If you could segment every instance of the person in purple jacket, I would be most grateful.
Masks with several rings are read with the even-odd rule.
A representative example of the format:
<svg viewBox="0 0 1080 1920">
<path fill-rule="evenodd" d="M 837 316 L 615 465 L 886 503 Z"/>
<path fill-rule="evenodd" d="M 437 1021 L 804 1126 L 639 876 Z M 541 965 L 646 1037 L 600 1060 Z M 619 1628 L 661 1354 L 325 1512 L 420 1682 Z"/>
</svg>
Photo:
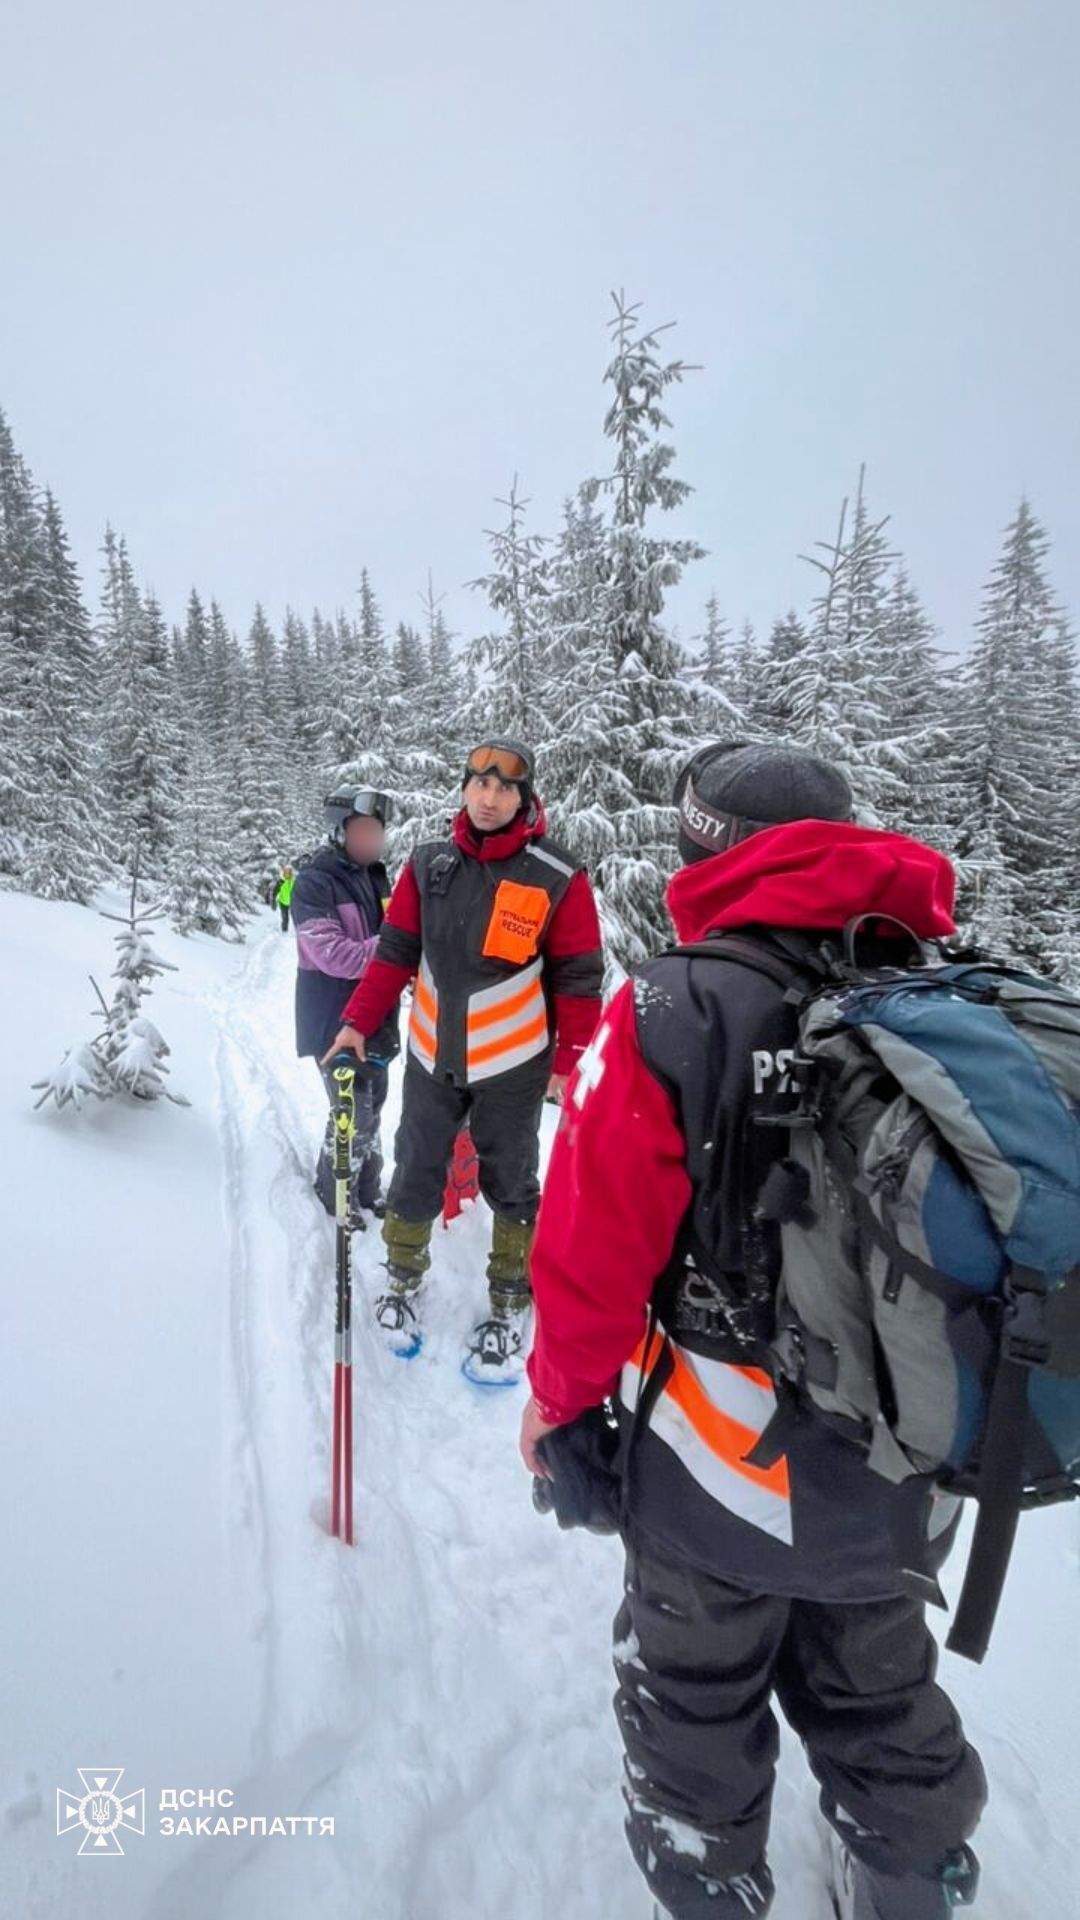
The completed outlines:
<svg viewBox="0 0 1080 1920">
<path fill-rule="evenodd" d="M 295 1007 L 297 1055 L 321 1061 L 341 1024 L 342 1010 L 375 952 L 389 894 L 389 882 L 383 859 L 386 826 L 392 805 L 386 795 L 372 790 L 349 791 L 330 794 L 323 804 L 330 840 L 297 872 L 291 903 L 298 958 Z M 387 1062 L 399 1052 L 396 1014 L 369 1046 L 368 1059 L 356 1079 L 356 1135 L 354 1144 L 351 1213 L 355 1227 L 366 1226 L 365 1213 L 381 1214 L 379 1126 L 387 1091 Z M 335 1212 L 332 1116 L 323 1139 L 314 1181 L 316 1193 L 328 1213 Z M 332 1107 L 335 1089 L 329 1072 L 320 1068 L 320 1075 Z"/>
</svg>

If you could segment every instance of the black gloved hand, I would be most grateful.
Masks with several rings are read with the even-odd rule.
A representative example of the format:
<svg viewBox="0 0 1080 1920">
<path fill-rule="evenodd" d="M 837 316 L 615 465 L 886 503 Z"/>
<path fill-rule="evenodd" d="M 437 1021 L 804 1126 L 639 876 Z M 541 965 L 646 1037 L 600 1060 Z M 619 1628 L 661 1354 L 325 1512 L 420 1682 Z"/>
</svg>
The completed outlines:
<svg viewBox="0 0 1080 1920">
<path fill-rule="evenodd" d="M 610 1534 L 619 1531 L 623 1475 L 619 1461 L 620 1429 L 608 1404 L 589 1409 L 574 1420 L 556 1428 L 537 1442 L 537 1451 L 551 1478 L 533 1477 L 533 1505 L 539 1513 L 554 1512 L 560 1528 L 583 1527 L 595 1533 Z"/>
</svg>

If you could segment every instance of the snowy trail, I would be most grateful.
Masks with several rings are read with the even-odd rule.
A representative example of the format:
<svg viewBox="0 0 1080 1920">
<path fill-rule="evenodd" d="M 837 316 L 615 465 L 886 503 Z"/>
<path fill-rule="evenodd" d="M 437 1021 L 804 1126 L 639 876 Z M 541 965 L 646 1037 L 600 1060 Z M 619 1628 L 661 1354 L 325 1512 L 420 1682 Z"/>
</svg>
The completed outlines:
<svg viewBox="0 0 1080 1920">
<path fill-rule="evenodd" d="M 424 1354 L 408 1367 L 384 1352 L 365 1308 L 378 1283 L 379 1240 L 355 1239 L 357 1549 L 352 1553 L 325 1535 L 334 1232 L 310 1194 L 310 1166 L 324 1108 L 311 1063 L 294 1061 L 291 1040 L 292 945 L 269 933 L 212 1006 L 218 1025 L 215 1068 L 229 1251 L 236 1571 L 259 1647 L 261 1684 L 249 1777 L 236 1783 L 237 1803 L 281 1813 L 334 1813 L 335 1841 L 276 1849 L 197 1847 L 157 1890 L 147 1920 L 175 1920 L 192 1909 L 232 1916 L 350 1912 L 362 1887 L 368 1912 L 394 1920 L 486 1913 L 538 1918 L 556 1902 L 570 1920 L 599 1912 L 621 1881 L 628 1915 L 649 1911 L 622 1844 L 606 1643 L 619 1584 L 617 1552 L 558 1538 L 534 1518 L 514 1445 L 521 1394 L 481 1395 L 459 1375 L 460 1341 L 482 1299 L 487 1224 L 481 1209 L 438 1239 Z M 568 1566 L 593 1590 L 590 1655 L 565 1582 Z"/>
<path fill-rule="evenodd" d="M 162 1015 L 193 1110 L 136 1117 L 114 1110 L 47 1131 L 22 1116 L 41 1042 L 14 1034 L 8 1150 L 18 1181 L 45 1203 L 18 1210 L 8 1227 L 12 1270 L 24 1278 L 9 1347 L 29 1356 L 0 1399 L 0 1439 L 19 1448 L 47 1392 L 61 1395 L 69 1421 L 41 1430 L 23 1469 L 25 1499 L 9 1521 L 12 1675 L 0 1684 L 12 1751 L 0 1760 L 0 1915 L 9 1920 L 525 1920 L 647 1920 L 651 1906 L 623 1842 L 609 1642 L 622 1571 L 616 1543 L 560 1533 L 533 1513 L 515 1442 L 523 1390 L 483 1394 L 460 1377 L 461 1340 L 483 1300 L 488 1218 L 482 1205 L 436 1237 L 423 1353 L 407 1365 L 384 1352 L 370 1322 L 382 1248 L 374 1232 L 354 1239 L 357 1548 L 327 1536 L 334 1232 L 309 1187 L 325 1099 L 311 1062 L 295 1060 L 292 1031 L 293 945 L 271 926 L 239 952 L 208 942 L 161 941 L 182 972 L 162 991 Z M 942 1671 L 989 1766 L 993 1806 L 978 1841 L 985 1874 L 981 1920 L 1044 1920 L 1075 1911 L 1078 1514 L 1064 1510 L 1024 1524 L 992 1654 L 981 1671 L 945 1655 Z M 108 1870 L 79 1859 L 49 1829 L 48 1791 L 92 1759 L 126 1762 L 132 1782 L 226 1784 L 244 1814 L 334 1816 L 333 1838 L 162 1839 L 148 1792 L 148 1835 Z M 786 1729 L 774 1806 L 775 1920 L 828 1920 L 812 1779 Z M 12 901 L 13 951 L 47 1023 L 82 999 L 64 943 L 97 949 L 99 926 L 79 910 Z M 91 1457 L 123 1461 L 123 1492 L 103 1527 L 70 1463 L 89 1444 Z M 80 1230 L 75 1260 L 67 1214 L 47 1205 L 42 1144 Z M 401 1096 L 394 1076 L 383 1141 L 390 1148 Z M 57 1275 L 48 1294 L 30 1283 L 43 1270 Z"/>
</svg>

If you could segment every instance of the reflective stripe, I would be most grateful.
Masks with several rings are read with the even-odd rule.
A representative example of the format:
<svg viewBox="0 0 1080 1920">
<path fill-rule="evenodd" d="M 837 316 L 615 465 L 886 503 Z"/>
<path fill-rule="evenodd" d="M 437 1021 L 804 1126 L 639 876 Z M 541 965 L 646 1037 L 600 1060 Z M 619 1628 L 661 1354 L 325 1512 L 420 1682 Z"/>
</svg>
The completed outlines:
<svg viewBox="0 0 1080 1920">
<path fill-rule="evenodd" d="M 470 994 L 468 1004 L 468 1015 L 471 1022 L 475 1014 L 504 1003 L 530 982 L 539 982 L 543 968 L 543 961 L 539 958 L 528 966 L 518 970 L 508 979 L 497 982 L 491 987 Z"/>
<path fill-rule="evenodd" d="M 475 1032 L 473 1022 L 468 1022 L 467 1047 L 469 1055 L 490 1057 L 490 1049 L 495 1044 L 513 1040 L 515 1036 L 520 1037 L 526 1028 L 531 1030 L 538 1017 L 547 1020 L 547 1004 L 542 991 L 531 986 L 520 1000 L 506 1004 L 515 1006 L 516 1011 L 507 1015 L 502 1007 L 493 1009 L 482 1017 L 487 1024 Z"/>
<path fill-rule="evenodd" d="M 508 1052 L 478 1065 L 470 1065 L 468 1072 L 469 1085 L 507 1072 L 544 1053 L 549 1042 L 546 1014 L 543 1028 L 536 1039 L 516 1045 Z"/>
<path fill-rule="evenodd" d="M 533 844 L 529 844 L 528 851 L 533 857 L 544 862 L 559 872 L 573 878 L 575 870 L 572 866 L 556 857 L 548 851 Z"/>
<path fill-rule="evenodd" d="M 434 1038 L 427 1034 L 421 1024 L 414 1007 L 409 1024 L 409 1049 L 427 1070 L 433 1072 L 436 1064 L 437 1046 Z"/>
<path fill-rule="evenodd" d="M 410 1050 L 426 1070 L 433 1073 L 436 1065 L 437 1047 L 438 996 L 430 970 L 425 960 L 421 960 L 421 964 L 414 986 L 408 1033 Z"/>
<path fill-rule="evenodd" d="M 525 1057 L 544 1050 L 547 1044 L 549 1030 L 546 1006 L 527 1026 L 515 1021 L 511 1031 L 502 1037 L 479 1046 L 468 1048 L 467 1066 L 471 1078 L 474 1074 L 474 1069 L 499 1060 L 512 1051 L 528 1048 Z"/>
<path fill-rule="evenodd" d="M 466 1026 L 466 1071 L 469 1084 L 505 1072 L 545 1052 L 550 1040 L 549 1017 L 542 984 L 543 960 L 539 959 L 505 980 L 469 996 Z"/>
<path fill-rule="evenodd" d="M 417 977 L 414 987 L 414 1002 L 432 1026 L 437 1026 L 438 1002 L 433 983 L 429 984 L 422 972 Z"/>
<path fill-rule="evenodd" d="M 470 1011 L 467 1018 L 467 1028 L 469 1036 L 508 1021 L 511 1016 L 521 1014 L 526 1010 L 532 1012 L 537 1002 L 545 1006 L 543 992 L 538 981 L 533 980 L 502 1003 L 488 1006 L 478 1011 Z"/>
<path fill-rule="evenodd" d="M 787 1464 L 783 1458 L 768 1468 L 756 1467 L 746 1460 L 775 1409 L 775 1396 L 767 1375 L 757 1369 L 740 1367 L 693 1355 L 671 1342 L 672 1374 L 655 1404 L 649 1419 L 649 1431 L 670 1448 L 702 1488 L 731 1512 L 786 1544 L 792 1544 L 791 1500 Z M 620 1393 L 625 1405 L 633 1409 L 641 1384 L 644 1341 L 623 1371 Z M 654 1364 L 663 1348 L 657 1342 Z"/>
</svg>

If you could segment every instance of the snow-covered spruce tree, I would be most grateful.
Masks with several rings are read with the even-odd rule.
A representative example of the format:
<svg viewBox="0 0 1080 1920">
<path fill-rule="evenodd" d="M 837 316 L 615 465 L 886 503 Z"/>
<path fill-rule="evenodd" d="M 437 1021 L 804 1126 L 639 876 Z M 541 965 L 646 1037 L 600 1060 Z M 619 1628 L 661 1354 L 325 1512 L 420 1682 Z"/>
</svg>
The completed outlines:
<svg viewBox="0 0 1080 1920">
<path fill-rule="evenodd" d="M 249 671 L 249 695 L 258 713 L 266 723 L 269 733 L 280 743 L 285 704 L 281 659 L 277 638 L 261 604 L 257 603 L 247 638 L 246 655 Z"/>
<path fill-rule="evenodd" d="M 605 863 L 617 857 L 617 820 L 636 803 L 633 788 L 618 763 L 616 735 L 630 726 L 629 688 L 619 672 L 608 629 L 606 591 L 610 576 L 611 552 L 596 483 L 585 483 L 564 506 L 563 526 L 548 556 L 539 700 L 544 720 L 538 746 L 538 787 L 546 802 L 552 834 L 568 844 L 597 880 Z M 624 940 L 623 929 L 600 892 L 597 899 L 609 954 L 611 940 Z M 476 704 L 484 699 L 484 690 L 478 686 Z"/>
<path fill-rule="evenodd" d="M 476 673 L 476 692 L 468 714 L 468 731 L 478 738 L 484 732 L 507 735 L 529 742 L 536 749 L 542 748 L 545 717 L 541 695 L 548 598 L 544 556 L 547 542 L 543 536 L 526 532 L 524 523 L 529 501 L 520 494 L 515 473 L 507 498 L 496 500 L 509 515 L 502 528 L 485 530 L 493 558 L 490 572 L 469 584 L 484 593 L 502 627 L 473 641 L 468 658 Z"/>
<path fill-rule="evenodd" d="M 68 1052 L 53 1071 L 32 1086 L 40 1095 L 35 1108 L 52 1099 L 59 1108 L 71 1102 L 77 1109 L 89 1095 L 103 1100 L 122 1094 L 147 1103 L 163 1097 L 183 1107 L 190 1104 L 184 1096 L 173 1092 L 166 1086 L 168 1046 L 156 1026 L 142 1010 L 157 975 L 177 968 L 161 958 L 152 945 L 152 928 L 161 911 L 138 908 L 139 860 L 134 855 L 131 894 L 128 915 L 103 915 L 122 926 L 116 938 L 117 964 L 111 976 L 115 984 L 112 1000 L 107 1002 L 96 981 L 91 981 L 98 999 L 101 1029 L 92 1041 Z"/>
<path fill-rule="evenodd" d="M 721 613 L 717 594 L 712 592 L 706 602 L 706 625 L 698 641 L 697 652 L 702 676 L 708 684 L 726 691 L 724 683 L 730 669 L 731 630 Z"/>
<path fill-rule="evenodd" d="M 179 696 L 184 708 L 201 732 L 214 720 L 209 694 L 209 668 L 211 648 L 211 632 L 209 620 L 197 590 L 193 586 L 189 594 L 182 636 L 175 650 L 174 658 L 179 677 Z"/>
<path fill-rule="evenodd" d="M 104 868 L 101 833 L 101 799 L 96 787 L 93 737 L 97 722 L 97 659 L 90 638 L 89 623 L 59 510 L 50 492 L 45 495 L 41 526 L 45 564 L 45 629 L 25 661 L 24 688 L 31 767 L 22 871 L 23 886 L 46 898 L 87 902 Z"/>
<path fill-rule="evenodd" d="M 105 915 L 122 926 L 116 940 L 118 959 L 112 977 L 116 983 L 111 1003 L 106 1004 L 101 994 L 104 1028 L 94 1045 L 104 1069 L 116 1092 L 125 1092 L 145 1102 L 164 1096 L 177 1104 L 189 1105 L 185 1097 L 171 1093 L 163 1078 L 169 1071 L 164 1062 L 171 1051 L 156 1026 L 141 1010 L 158 974 L 177 969 L 159 956 L 152 945 L 152 926 L 161 917 L 159 910 L 140 911 L 137 905 L 138 862 L 136 858 L 128 916 Z"/>
<path fill-rule="evenodd" d="M 207 653 L 207 685 L 208 735 L 221 750 L 229 751 L 243 708 L 245 685 L 242 653 L 235 635 L 230 629 L 216 600 L 211 600 L 209 615 L 209 637 Z"/>
<path fill-rule="evenodd" d="M 958 696 L 954 670 L 946 665 L 935 631 L 903 562 L 897 567 L 890 585 L 882 631 L 883 678 L 889 687 L 890 726 L 899 750 L 897 767 L 899 790 L 889 801 L 886 824 L 952 854 L 962 807 L 960 772 L 950 724 L 950 710 L 956 707 Z"/>
<path fill-rule="evenodd" d="M 32 825 L 36 783 L 30 685 L 31 665 L 47 648 L 48 608 L 45 544 L 40 507 L 28 469 L 17 451 L 4 416 L 0 413 L 0 870 L 21 885 L 28 830 Z"/>
<path fill-rule="evenodd" d="M 425 691 L 428 679 L 428 661 L 423 639 L 419 631 L 409 623 L 402 621 L 397 626 L 391 655 L 394 690 L 408 698 L 417 698 Z"/>
<path fill-rule="evenodd" d="M 367 568 L 362 567 L 358 592 L 359 608 L 354 630 L 360 643 L 385 642 L 385 625 L 380 604 Z"/>
<path fill-rule="evenodd" d="M 141 873 L 148 886 L 159 882 L 167 869 L 172 840 L 183 746 L 175 719 L 167 626 L 153 597 L 142 603 L 124 541 L 107 528 L 104 543 L 104 584 L 97 633 L 100 647 L 102 712 L 100 777 L 104 800 L 107 843 L 117 864 L 132 873 L 137 849 Z"/>
<path fill-rule="evenodd" d="M 429 586 L 430 613 L 428 641 L 409 623 L 400 622 L 392 649 L 388 647 L 374 595 L 368 585 L 366 602 L 363 575 L 356 667 L 339 675 L 331 698 L 320 754 L 320 770 L 311 805 L 311 821 L 318 837 L 323 829 L 317 801 L 330 790 L 368 788 L 387 793 L 395 805 L 387 836 L 387 864 L 395 870 L 419 840 L 441 832 L 450 805 L 452 778 L 445 735 L 447 692 L 443 648 L 449 654 L 449 638 L 437 600 Z M 432 652 L 439 675 L 437 686 L 432 675 Z"/>
<path fill-rule="evenodd" d="M 748 732 L 757 733 L 764 721 L 764 708 L 762 673 L 762 653 L 752 623 L 745 619 L 732 647 L 730 683 L 726 691 L 733 704 L 745 717 Z"/>
<path fill-rule="evenodd" d="M 311 626 L 312 652 L 319 671 L 320 684 L 325 694 L 329 697 L 335 676 L 340 674 L 342 666 L 339 656 L 337 635 L 333 623 L 325 618 L 316 607 L 312 615 Z"/>
<path fill-rule="evenodd" d="M 1077 714 L 1074 649 L 1065 614 L 1050 585 L 1047 572 L 1048 538 L 1025 498 L 1004 536 L 1003 549 L 986 588 L 973 647 L 959 675 L 963 698 L 964 824 L 956 842 L 964 879 L 961 906 L 966 932 L 980 944 L 1043 966 L 1060 964 L 1074 949 L 1076 812 Z"/>
<path fill-rule="evenodd" d="M 26 747 L 19 656 L 13 632 L 4 575 L 3 536 L 0 528 L 0 886 L 17 884 L 22 868 L 23 843 L 20 833 L 20 820 L 29 789 L 30 775 Z"/>
<path fill-rule="evenodd" d="M 192 750 L 186 772 L 183 797 L 178 811 L 163 904 L 175 929 L 183 935 L 201 931 L 226 940 L 243 941 L 245 917 L 255 908 L 247 861 L 248 847 L 237 829 L 232 770 L 226 770 L 225 780 L 206 743 L 196 742 Z"/>
<path fill-rule="evenodd" d="M 308 768 L 316 758 L 322 717 L 320 691 L 316 680 L 310 636 L 306 625 L 292 609 L 287 608 L 282 633 L 281 663 L 284 706 L 282 718 L 282 736 L 290 757 Z"/>
<path fill-rule="evenodd" d="M 285 773 L 272 727 L 249 697 L 243 701 L 233 734 L 228 764 L 231 776 L 224 799 L 229 821 L 233 859 L 242 878 L 243 893 L 262 898 L 271 880 L 277 881 L 284 863 L 295 864 L 296 857 L 312 839 L 309 822 L 298 836 L 287 802 Z M 250 679 L 250 666 L 245 661 L 242 668 L 245 685 Z"/>
<path fill-rule="evenodd" d="M 789 736 L 842 771 L 852 786 L 861 820 L 878 825 L 902 795 L 903 750 L 894 733 L 891 703 L 897 691 L 888 670 L 885 635 L 889 577 L 894 558 L 882 536 L 886 521 L 872 523 L 865 502 L 864 475 L 861 471 L 855 509 L 849 525 L 848 500 L 843 502 L 836 539 L 816 543 L 819 552 L 805 557 L 822 578 L 805 644 L 785 662 L 776 662 L 771 676 L 776 704 L 791 715 Z"/>
<path fill-rule="evenodd" d="M 1036 925 L 1039 948 L 1050 970 L 1080 990 L 1080 696 L 1078 692 L 1076 639 L 1068 618 L 1062 609 L 1048 639 L 1047 656 L 1051 697 L 1058 725 L 1058 805 L 1055 823 L 1055 850 L 1048 867 L 1040 879 L 1036 909 Z"/>
<path fill-rule="evenodd" d="M 791 674 L 791 664 L 805 649 L 808 639 L 806 627 L 794 609 L 774 622 L 760 655 L 758 709 L 763 729 L 770 736 L 782 740 L 791 737 L 795 724 L 787 689 Z"/>
<path fill-rule="evenodd" d="M 231 777 L 231 825 L 236 863 L 254 893 L 265 886 L 297 852 L 286 794 L 286 771 L 277 711 L 272 697 L 268 700 L 264 677 L 268 671 L 273 685 L 277 685 L 277 645 L 260 606 L 252 623 L 252 640 L 240 652 L 240 683 L 238 707 L 227 763 Z"/>
<path fill-rule="evenodd" d="M 549 743 L 542 761 L 543 786 L 552 799 L 552 825 L 591 866 L 614 958 L 622 967 L 638 963 L 665 939 L 664 883 L 675 862 L 674 816 L 669 797 L 678 765 L 701 739 L 729 731 L 736 715 L 720 690 L 705 687 L 662 623 L 664 595 L 702 548 L 652 530 L 653 517 L 677 509 L 691 489 L 670 472 L 675 450 L 666 440 L 665 394 L 688 370 L 683 362 L 661 360 L 658 331 L 638 333 L 638 308 L 615 296 L 614 353 L 605 377 L 614 394 L 603 425 L 613 450 L 613 471 L 581 489 L 551 560 L 551 604 L 543 681 Z M 596 511 L 602 494 L 610 501 L 610 518 Z"/>
<path fill-rule="evenodd" d="M 427 724 L 430 740 L 439 746 L 441 763 L 449 767 L 457 766 L 466 750 L 462 730 L 470 732 L 472 716 L 463 708 L 461 660 L 454 650 L 453 639 L 442 606 L 443 596 L 435 594 L 429 571 L 427 588 L 422 597 L 426 635 L 428 690 L 425 702 Z"/>
</svg>

